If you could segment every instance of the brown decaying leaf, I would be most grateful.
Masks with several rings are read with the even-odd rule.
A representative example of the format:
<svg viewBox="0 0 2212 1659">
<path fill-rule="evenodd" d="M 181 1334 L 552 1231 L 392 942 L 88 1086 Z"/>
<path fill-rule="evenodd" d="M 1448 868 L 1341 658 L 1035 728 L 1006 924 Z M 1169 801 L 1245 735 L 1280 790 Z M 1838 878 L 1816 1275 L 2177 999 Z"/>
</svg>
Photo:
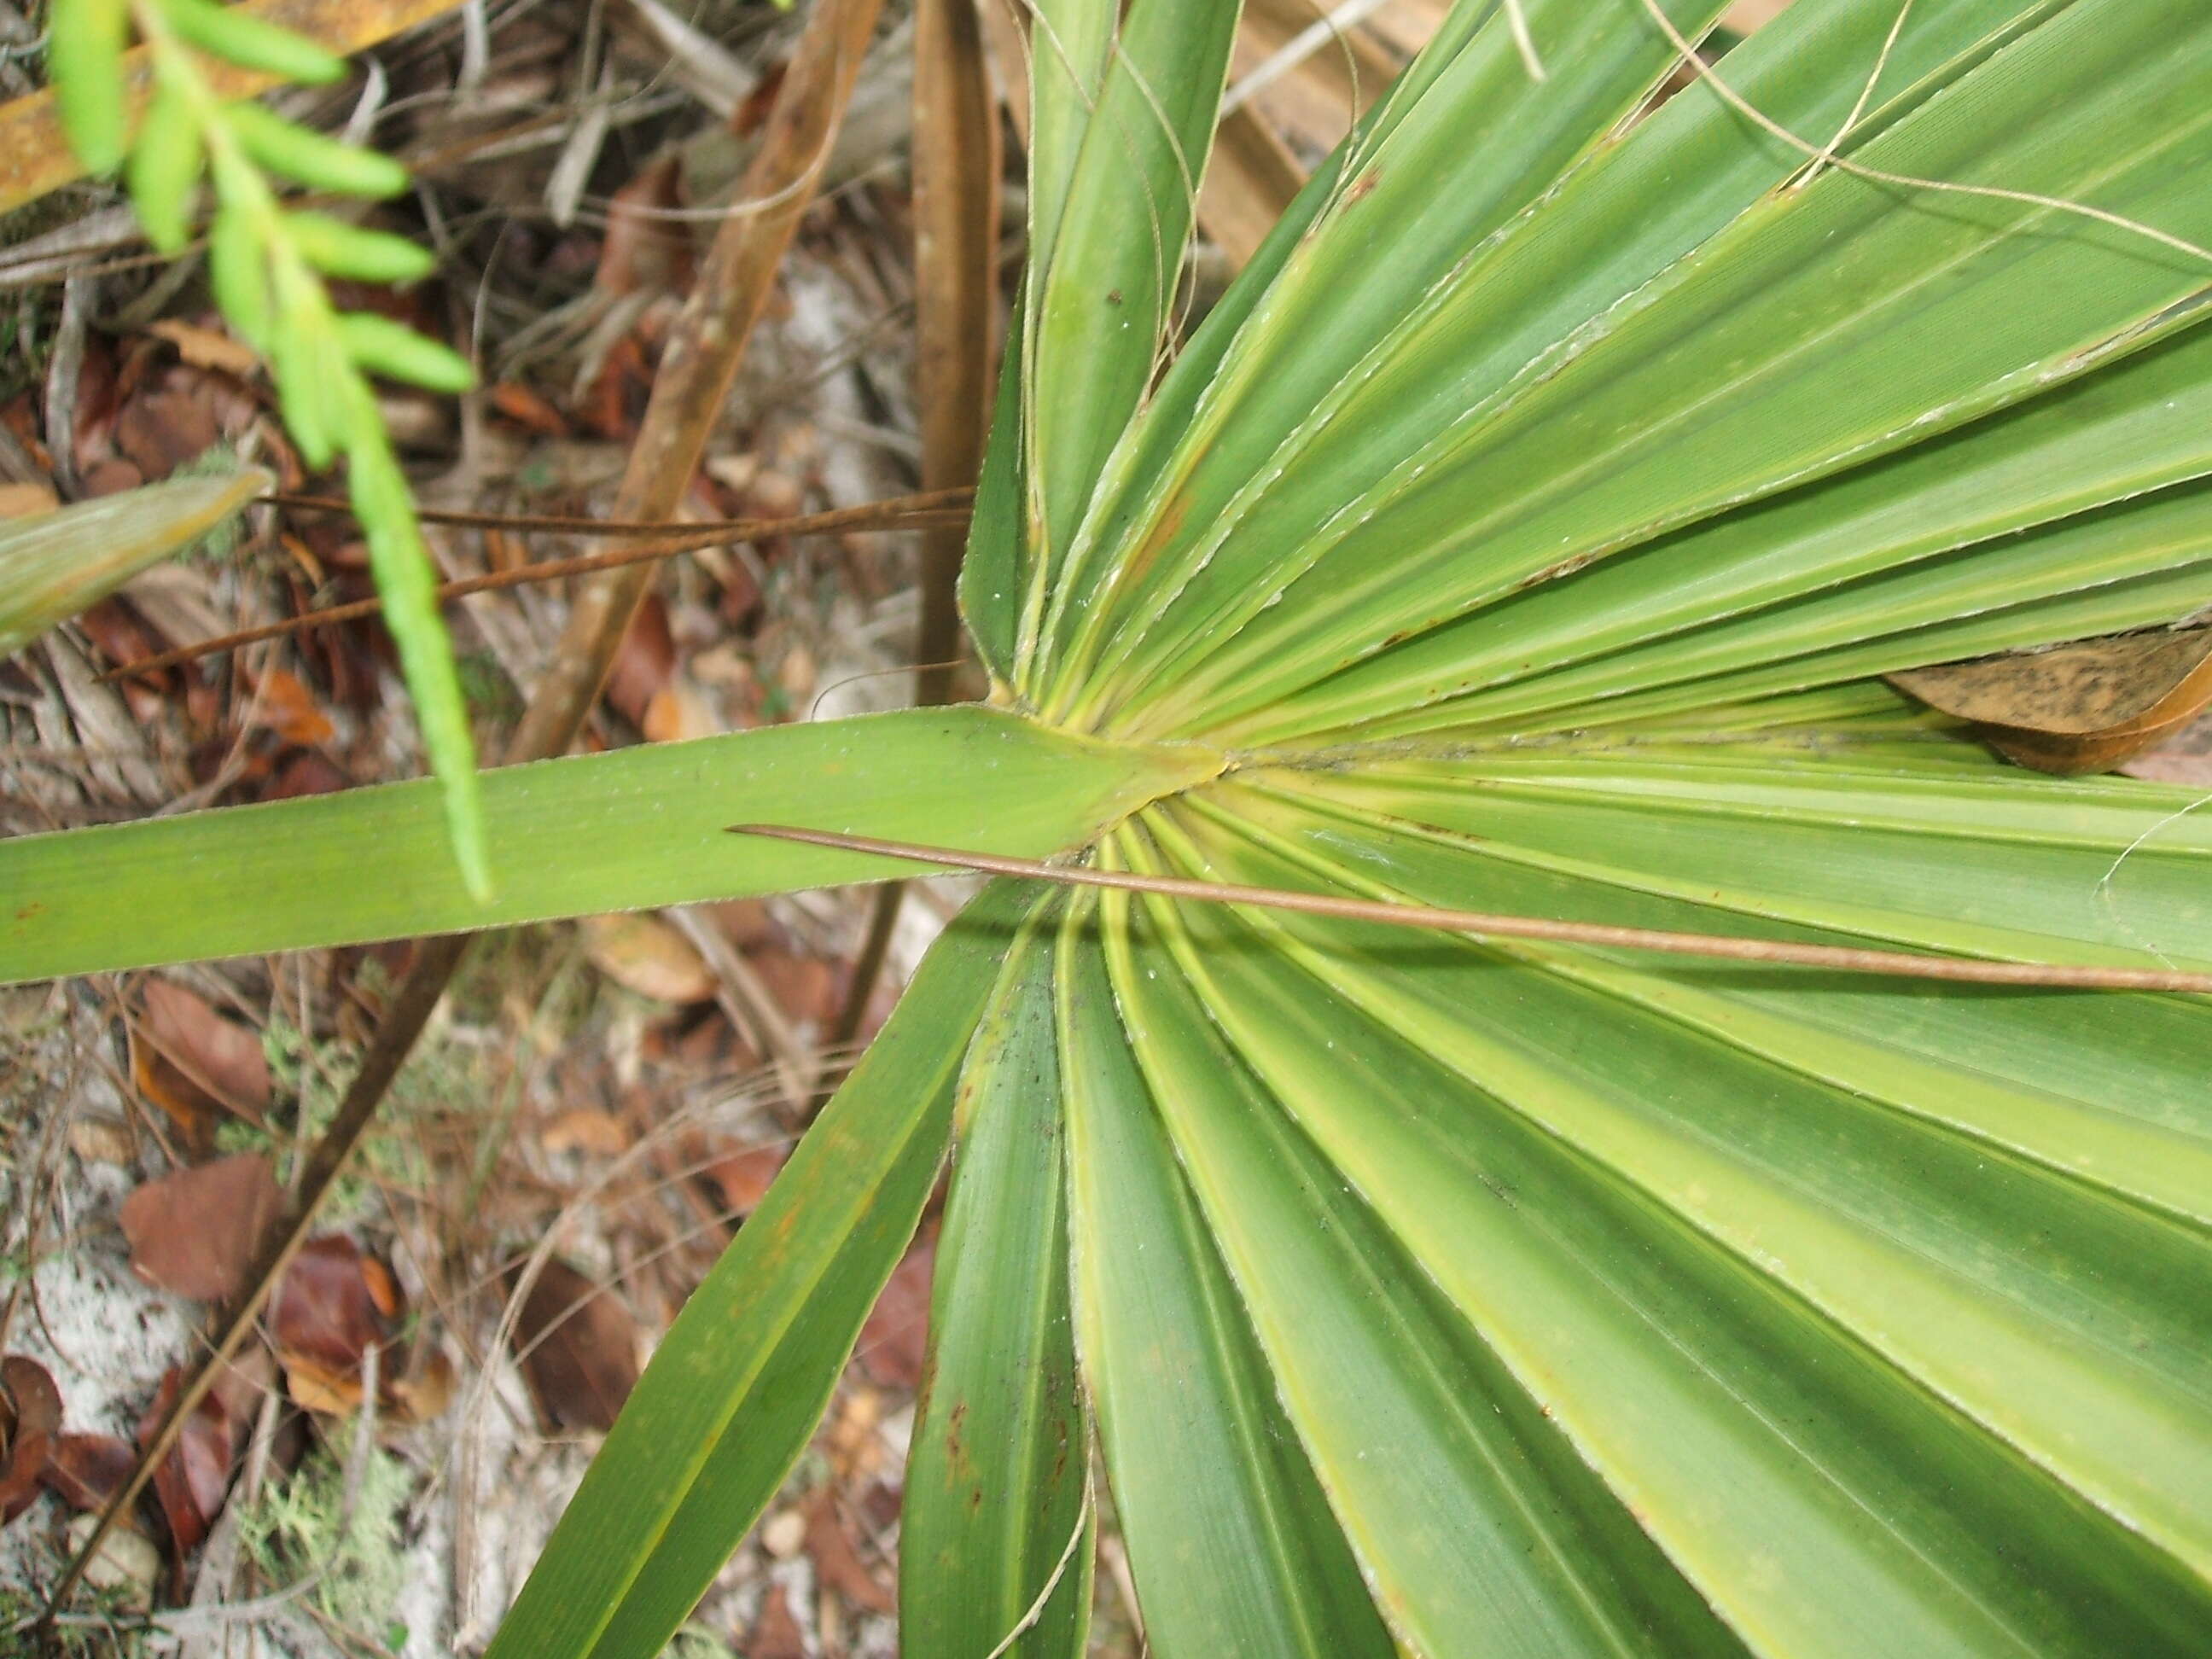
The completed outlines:
<svg viewBox="0 0 2212 1659">
<path fill-rule="evenodd" d="M 155 1471 L 153 1486 L 178 1559 L 201 1543 L 222 1508 L 239 1455 L 274 1374 L 267 1350 L 255 1347 L 222 1370 L 212 1388 L 189 1415 L 177 1444 Z M 185 1371 L 179 1366 L 167 1371 L 139 1428 L 141 1443 L 148 1443 L 183 1382 Z"/>
<path fill-rule="evenodd" d="M 273 1084 L 260 1038 L 247 1026 L 223 1017 L 196 993 L 166 980 L 149 979 L 143 990 L 137 1030 L 167 1059 L 216 1103 L 250 1121 L 259 1122 L 270 1103 Z"/>
<path fill-rule="evenodd" d="M 627 990 L 657 1000 L 682 1004 L 704 1001 L 714 994 L 715 981 L 696 950 L 672 924 L 649 914 L 634 913 L 587 918 L 583 924 L 587 956 L 594 966 Z"/>
<path fill-rule="evenodd" d="M 266 1316 L 271 1341 L 284 1368 L 289 1391 L 301 1404 L 314 1410 L 343 1414 L 359 1407 L 363 1364 L 368 1350 L 389 1341 L 388 1318 L 398 1312 L 388 1273 L 345 1237 L 327 1234 L 305 1241 L 271 1293 Z"/>
<path fill-rule="evenodd" d="M 747 1659 L 809 1659 L 805 1637 L 787 1604 L 785 1588 L 780 1583 L 773 1583 L 769 1588 L 744 1648 Z"/>
<path fill-rule="evenodd" d="M 5 1461 L 0 1461 L 0 1525 L 15 1519 L 34 1501 L 60 1429 L 63 1403 L 50 1374 L 36 1361 L 21 1354 L 0 1358 L 0 1426 L 4 1426 Z"/>
<path fill-rule="evenodd" d="M 202 327 L 177 319 L 165 319 L 149 325 L 147 331 L 173 344 L 185 362 L 197 368 L 217 370 L 243 378 L 252 374 L 259 366 L 259 356 L 252 349 L 219 330 Z"/>
<path fill-rule="evenodd" d="M 731 1152 L 714 1160 L 702 1172 L 720 1198 L 723 1210 L 740 1219 L 750 1215 L 763 1200 L 788 1156 L 788 1149 L 779 1146 L 755 1146 Z"/>
<path fill-rule="evenodd" d="M 925 1238 L 913 1246 L 894 1270 L 864 1325 L 856 1344 L 855 1358 L 862 1371 L 883 1387 L 910 1390 L 919 1387 L 927 1349 L 929 1304 L 934 1263 L 934 1240 Z"/>
<path fill-rule="evenodd" d="M 616 1156 L 628 1150 L 633 1139 L 629 1130 L 612 1115 L 599 1108 L 578 1108 L 559 1115 L 539 1133 L 540 1146 L 549 1153 L 579 1152 L 599 1156 Z"/>
<path fill-rule="evenodd" d="M 194 1300 L 227 1301 L 243 1288 L 244 1276 L 263 1231 L 280 1210 L 283 1198 L 266 1157 L 247 1152 L 175 1172 L 141 1185 L 124 1200 L 119 1220 L 130 1246 L 131 1267 L 146 1283 Z"/>
<path fill-rule="evenodd" d="M 131 1445 L 116 1436 L 95 1433 L 67 1433 L 58 1437 L 42 1474 L 46 1482 L 73 1509 L 82 1510 L 100 1510 L 111 1501 L 127 1479 L 135 1456 Z"/>
<path fill-rule="evenodd" d="M 2007 757 L 2034 769 L 2068 775 L 2109 771 L 2176 735 L 2212 702 L 2212 628 L 2125 635 L 1896 673 L 1888 678 L 1898 688 L 1941 712 L 1973 723 L 1979 735 Z"/>
<path fill-rule="evenodd" d="M 835 1591 L 856 1608 L 887 1616 L 895 1610 L 894 1595 L 864 1564 L 831 1490 L 824 1487 L 811 1502 L 807 1515 L 806 1547 L 823 1587 Z"/>
<path fill-rule="evenodd" d="M 547 1261 L 524 1298 L 514 1325 L 514 1340 L 518 1359 L 544 1417 L 553 1427 L 574 1431 L 610 1429 L 638 1377 L 638 1331 L 623 1303 L 556 1257 Z"/>
<path fill-rule="evenodd" d="M 2212 788 L 2212 716 L 2201 716 L 2197 721 L 2169 737 L 2164 744 L 2117 769 L 2127 775 L 2150 781 Z"/>
<path fill-rule="evenodd" d="M 304 683 L 285 670 L 270 668 L 258 676 L 248 707 L 253 724 L 271 731 L 287 744 L 308 749 L 328 742 L 336 735 L 333 724 Z"/>
<path fill-rule="evenodd" d="M 611 195 L 601 258 L 592 275 L 593 288 L 611 297 L 640 291 L 682 293 L 689 289 L 696 273 L 686 224 L 678 215 L 685 206 L 681 156 L 672 151 L 651 161 Z"/>
</svg>

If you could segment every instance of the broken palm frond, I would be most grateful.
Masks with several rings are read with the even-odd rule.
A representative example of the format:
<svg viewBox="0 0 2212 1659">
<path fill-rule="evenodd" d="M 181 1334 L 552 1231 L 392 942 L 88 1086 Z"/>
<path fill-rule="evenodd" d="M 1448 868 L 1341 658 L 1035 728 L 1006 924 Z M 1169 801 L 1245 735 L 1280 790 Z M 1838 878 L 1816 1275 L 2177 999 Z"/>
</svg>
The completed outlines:
<svg viewBox="0 0 2212 1659">
<path fill-rule="evenodd" d="M 1190 902 L 1255 906 L 1372 925 L 1704 957 L 1711 959 L 1954 982 L 2036 988 L 2172 992 L 2212 995 L 2212 975 L 2179 970 L 1967 960 L 1889 951 L 1801 944 L 1748 937 L 1575 922 L 1534 916 L 1468 911 L 1046 862 L 781 825 L 738 823 L 728 831 L 996 875 L 1153 895 Z"/>
<path fill-rule="evenodd" d="M 592 520 L 452 512 L 421 514 L 425 521 L 472 527 L 619 536 L 644 539 L 650 544 L 599 554 L 536 562 L 512 568 L 441 582 L 433 592 L 439 603 L 535 583 L 623 568 L 664 560 L 690 551 L 771 538 L 922 530 L 966 524 L 968 491 L 951 490 L 814 514 L 787 518 L 653 524 L 616 524 Z M 313 611 L 194 643 L 107 669 L 99 678 L 106 683 L 147 674 L 267 640 L 379 614 L 386 602 L 379 596 Z M 264 496 L 264 501 L 311 508 L 350 511 L 347 504 L 317 497 Z"/>
</svg>

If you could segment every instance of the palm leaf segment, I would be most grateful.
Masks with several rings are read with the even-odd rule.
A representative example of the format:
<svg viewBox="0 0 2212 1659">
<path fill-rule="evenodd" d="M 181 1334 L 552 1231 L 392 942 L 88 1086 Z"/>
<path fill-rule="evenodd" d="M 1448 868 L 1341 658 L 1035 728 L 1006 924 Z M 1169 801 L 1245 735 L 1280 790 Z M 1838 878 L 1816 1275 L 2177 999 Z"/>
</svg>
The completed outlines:
<svg viewBox="0 0 2212 1659">
<path fill-rule="evenodd" d="M 1887 669 L 2181 617 L 2212 598 L 2212 332 L 2193 328 L 2212 269 L 2133 231 L 2015 198 L 1909 190 L 1824 167 L 1696 86 L 1621 131 L 1676 54 L 1639 0 L 1529 5 L 1549 78 L 1532 83 L 1497 9 L 1465 5 L 1148 396 L 1149 361 L 1098 347 L 1117 328 L 1150 340 L 1179 222 L 1143 163 L 1216 40 L 1187 15 L 1146 124 L 1105 77 L 1026 309 L 1026 441 L 969 577 L 969 608 L 1017 705 L 1103 735 L 1217 745 L 1226 776 L 1135 815 L 1101 850 L 1131 868 L 1451 905 L 2034 960 L 2204 959 L 2212 829 L 2162 791 L 2002 772 L 1869 683 Z M 977 1234 L 1046 1204 L 1021 1250 L 1031 1285 L 1040 1375 L 1078 1374 L 1091 1406 L 1155 1650 L 1185 1653 L 1947 1653 L 2185 1652 L 2212 1625 L 2212 1393 L 2206 1008 L 2177 998 L 1979 995 L 1449 940 L 1119 898 L 1073 908 L 1006 972 L 1040 1055 L 984 1044 L 975 1072 L 1057 1070 L 1057 1101 L 978 1084 L 953 1219 Z M 2212 19 L 2185 5 L 1951 2 L 1913 7 L 1842 150 L 1864 168 L 2077 201 L 2200 241 L 2212 234 Z M 1898 16 L 1896 0 L 1801 4 L 1723 65 L 1728 82 L 1784 127 L 1825 143 L 1859 102 Z M 913 1651 L 988 1651 L 919 1577 L 1005 1580 L 1002 1637 L 1059 1558 L 1047 1463 L 1011 1459 L 983 1510 L 1037 1516 L 1022 1577 L 963 1557 L 957 1498 L 916 1480 L 906 1548 Z M 916 1440 L 922 1477 L 979 1400 L 1031 1440 L 1051 1391 L 1001 1400 L 969 1304 L 1006 1297 L 1007 1241 L 963 1237 L 945 1258 L 935 1397 Z M 1012 1170 L 995 1144 L 1015 1123 L 1066 1153 Z M 1039 28 L 1039 101 L 1078 71 Z M 1671 18 L 1694 34 L 1718 8 L 1677 3 Z"/>
<path fill-rule="evenodd" d="M 2172 791 L 2010 772 L 1881 688 L 1886 670 L 2180 618 L 2212 601 L 2212 266 L 2169 244 L 2034 196 L 2212 240 L 2212 11 L 2180 0 L 1805 0 L 1720 64 L 1729 86 L 1843 164 L 1820 167 L 1698 83 L 1635 119 L 1678 56 L 1645 0 L 1524 0 L 1548 78 L 1531 82 L 1500 8 L 1463 3 L 1163 374 L 1155 369 L 1234 7 L 1060 0 L 1036 9 L 1032 267 L 964 597 L 1004 702 L 1053 726 L 1218 755 L 1218 775 L 1123 819 L 1096 852 L 1123 867 L 1463 907 L 2026 960 L 2206 963 L 2212 823 Z M 2212 1125 L 2202 1083 L 2212 1010 L 2190 998 L 1994 993 L 1395 933 L 1327 919 L 1000 890 L 924 972 L 918 998 L 960 979 L 977 1035 L 922 1129 L 957 1145 L 902 1547 L 906 1653 L 1080 1655 L 1099 1510 L 1118 1516 L 1153 1652 L 1166 1655 L 2188 1654 L 2212 1627 Z M 835 1133 L 881 1107 L 878 1071 L 833 1108 Z M 1685 35 L 1712 23 L 1715 0 L 1665 0 Z M 2015 194 L 1911 188 L 1856 169 Z"/>
</svg>

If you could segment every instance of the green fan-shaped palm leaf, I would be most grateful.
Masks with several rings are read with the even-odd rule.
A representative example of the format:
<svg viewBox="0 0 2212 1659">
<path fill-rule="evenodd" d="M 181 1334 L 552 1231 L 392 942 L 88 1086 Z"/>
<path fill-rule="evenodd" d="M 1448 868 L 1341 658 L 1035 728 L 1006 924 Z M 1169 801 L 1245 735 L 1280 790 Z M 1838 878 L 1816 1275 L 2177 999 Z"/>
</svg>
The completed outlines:
<svg viewBox="0 0 2212 1659">
<path fill-rule="evenodd" d="M 1743 46 L 1704 78 L 1648 107 L 1718 0 L 1522 0 L 1546 78 L 1530 78 L 1504 6 L 1462 3 L 1164 371 L 1156 365 L 1234 5 L 1041 0 L 1031 27 L 1036 143 L 1028 281 L 963 592 L 1002 714 L 898 732 L 887 799 L 848 779 L 811 811 L 768 749 L 719 817 L 936 831 L 940 845 L 1076 848 L 1112 868 L 1448 908 L 2014 962 L 2212 968 L 2212 825 L 2184 791 L 2014 772 L 1881 683 L 1895 668 L 2188 618 L 2212 595 L 2212 15 L 2189 0 L 1803 0 Z M 905 1499 L 902 1650 L 921 1659 L 1081 1655 L 1094 1540 L 1109 1497 L 1159 1655 L 2194 1655 L 2212 1631 L 2212 1009 L 2192 996 L 1989 988 L 1412 932 L 1324 915 L 999 884 L 933 955 L 883 1042 L 665 1344 L 495 1650 L 647 1658 L 770 1495 L 920 1209 L 927 1171 L 951 1159 L 933 1348 Z M 733 840 L 718 854 L 682 830 L 683 893 L 881 875 L 882 863 Z M 932 772 L 955 742 L 1005 744 L 1017 811 L 985 824 Z M 262 948 L 353 930 L 301 908 L 252 933 Z M 54 961 L 34 920 L 13 936 L 11 964 Z M 142 862 L 195 833 L 189 820 L 146 831 Z M 795 769 L 833 740 L 783 738 Z M 560 774 L 580 799 L 608 761 Z"/>
</svg>

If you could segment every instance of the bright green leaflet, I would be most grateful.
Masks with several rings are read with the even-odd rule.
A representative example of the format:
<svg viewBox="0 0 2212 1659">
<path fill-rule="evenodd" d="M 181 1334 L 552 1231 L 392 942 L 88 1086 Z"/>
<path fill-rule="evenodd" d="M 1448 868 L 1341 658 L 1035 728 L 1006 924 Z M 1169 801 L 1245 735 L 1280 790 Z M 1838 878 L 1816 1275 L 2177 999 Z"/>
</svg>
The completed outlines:
<svg viewBox="0 0 2212 1659">
<path fill-rule="evenodd" d="M 943 1158 L 961 1060 L 1029 901 L 1004 887 L 985 893 L 941 939 L 892 1018 L 665 1340 L 490 1650 L 496 1656 L 569 1652 L 649 1656 L 662 1650 L 805 1446 L 875 1298 L 908 1243 Z"/>
<path fill-rule="evenodd" d="M 915 1421 L 900 1539 L 901 1649 L 911 1659 L 949 1659 L 998 1650 L 1036 1609 L 1036 1621 L 1007 1652 L 1014 1659 L 1081 1659 L 1088 1634 L 1096 1512 L 1089 1499 L 1091 1448 L 1073 1346 L 1066 1261 L 1065 1139 L 1058 1082 L 1050 927 L 1036 928 L 1008 961 L 996 1003 L 980 1027 L 956 1112 L 963 1152 L 939 1239 L 928 1390 Z"/>
<path fill-rule="evenodd" d="M 208 229 L 208 284 L 229 326 L 267 360 L 301 458 L 318 471 L 341 455 L 430 764 L 441 786 L 450 855 L 474 901 L 492 897 L 486 831 L 466 708 L 414 504 L 370 384 L 372 374 L 455 393 L 474 384 L 471 366 L 448 349 L 377 314 L 338 313 L 324 277 L 408 282 L 429 273 L 431 256 L 404 239 L 281 204 L 271 174 L 337 197 L 385 198 L 408 189 L 407 171 L 386 155 L 316 133 L 251 101 L 222 101 L 205 72 L 203 56 L 289 79 L 324 84 L 343 77 L 344 63 L 306 38 L 214 0 L 55 0 L 48 64 L 69 140 L 93 173 L 110 173 L 119 162 L 140 222 L 161 252 L 182 253 L 196 231 L 190 217 L 204 169 L 213 188 Z M 120 55 L 127 21 L 135 24 L 150 58 L 153 94 L 134 134 L 127 130 Z"/>
</svg>

